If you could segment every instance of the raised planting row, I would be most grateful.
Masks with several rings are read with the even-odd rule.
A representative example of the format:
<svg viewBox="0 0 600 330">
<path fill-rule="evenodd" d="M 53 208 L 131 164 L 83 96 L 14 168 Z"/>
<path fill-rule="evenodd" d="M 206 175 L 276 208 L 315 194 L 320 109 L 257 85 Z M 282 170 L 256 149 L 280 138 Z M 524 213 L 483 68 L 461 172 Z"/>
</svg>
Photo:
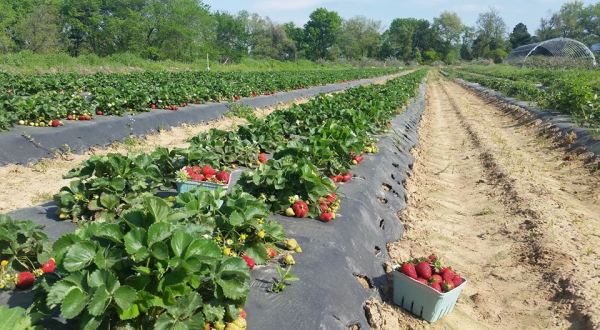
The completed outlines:
<svg viewBox="0 0 600 330">
<path fill-rule="evenodd" d="M 230 73 L 218 72 L 149 72 L 126 74 L 103 74 L 99 73 L 92 75 L 70 74 L 18 75 L 0 73 L 0 130 L 6 130 L 16 124 L 32 126 L 60 126 L 63 120 L 90 120 L 97 115 L 122 115 L 126 113 L 149 111 L 153 109 L 177 110 L 179 106 L 215 101 L 230 100 L 237 100 L 242 97 L 269 95 L 276 92 L 384 75 L 399 71 L 391 68 L 360 69 L 260 72 L 234 72 Z"/>
<path fill-rule="evenodd" d="M 473 66 L 448 71 L 454 76 L 467 81 L 478 83 L 483 86 L 499 91 L 505 94 L 522 100 L 536 102 L 541 108 L 556 110 L 567 114 L 580 124 L 591 127 L 598 127 L 600 123 L 600 73 L 596 70 L 565 70 L 531 69 L 502 66 L 483 67 L 479 66 Z"/>
<path fill-rule="evenodd" d="M 248 114 L 249 124 L 231 132 L 212 130 L 193 138 L 189 148 L 170 150 L 160 148 L 151 153 L 125 156 L 116 154 L 93 157 L 67 175 L 75 180 L 56 195 L 59 217 L 79 223 L 77 232 L 60 236 L 49 252 L 28 257 L 36 261 L 26 267 L 19 262 L 21 253 L 13 248 L 0 250 L 7 264 L 8 281 L 23 288 L 18 272 L 31 272 L 25 277 L 33 279 L 34 299 L 29 314 L 33 322 L 59 313 L 72 327 L 87 328 L 129 326 L 139 328 L 205 328 L 237 330 L 245 328 L 243 307 L 249 291 L 250 271 L 256 265 L 275 260 L 288 267 L 269 289 L 276 292 L 284 290 L 287 283 L 295 279 L 288 268 L 296 262 L 291 253 L 303 251 L 294 239 L 287 239 L 282 226 L 276 221 L 266 219 L 271 213 L 288 214 L 298 218 L 311 216 L 328 223 L 334 218 L 340 201 L 335 182 L 330 177 L 352 180 L 350 169 L 361 161 L 364 151 L 377 152 L 375 142 L 388 128 L 391 120 L 415 93 L 426 72 L 418 71 L 393 80 L 384 85 L 355 88 L 332 96 L 323 96 L 285 111 L 274 112 L 262 120 Z M 168 197 L 158 191 L 174 188 L 178 180 L 225 182 L 229 180 L 228 173 L 236 167 L 247 167 L 238 183 L 228 191 L 196 190 Z M 38 242 L 41 238 L 7 236 L 5 246 L 25 241 Z M 56 268 L 48 272 L 35 270 L 49 262 Z M 3 219 L 7 226 L 15 226 L 14 221 Z"/>
</svg>

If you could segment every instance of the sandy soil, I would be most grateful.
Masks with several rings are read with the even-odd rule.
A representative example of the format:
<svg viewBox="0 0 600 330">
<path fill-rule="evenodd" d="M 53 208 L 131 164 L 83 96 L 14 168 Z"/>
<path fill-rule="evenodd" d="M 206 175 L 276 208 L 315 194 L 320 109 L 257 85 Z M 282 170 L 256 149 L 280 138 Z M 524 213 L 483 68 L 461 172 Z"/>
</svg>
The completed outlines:
<svg viewBox="0 0 600 330">
<path fill-rule="evenodd" d="M 188 145 L 188 140 L 195 135 L 213 128 L 228 130 L 236 127 L 241 124 L 245 123 L 245 119 L 225 117 L 219 120 L 191 125 L 184 125 L 139 138 L 131 138 L 122 143 L 116 143 L 106 148 L 93 148 L 83 154 L 74 154 L 60 155 L 52 159 L 44 159 L 35 164 L 29 165 L 9 165 L 0 167 L 0 214 L 21 208 L 28 207 L 51 200 L 53 195 L 70 182 L 61 177 L 67 172 L 93 155 L 100 155 L 110 153 L 138 153 L 151 151 L 160 146 L 169 148 L 184 147 Z M 312 98 L 305 98 L 268 108 L 257 110 L 257 117 L 263 117 L 276 110 L 286 109 L 293 105 L 307 102 Z M 374 80 L 373 84 L 382 84 L 399 76 L 407 74 L 415 70 L 407 70 L 400 73 L 381 77 Z"/>
<path fill-rule="evenodd" d="M 431 325 L 412 316 L 391 303 L 390 287 L 384 290 L 386 302 L 369 301 L 365 308 L 374 329 L 484 329 L 489 328 L 512 329 L 532 329 L 555 328 L 596 329 L 600 327 L 600 175 L 590 172 L 575 155 L 567 155 L 548 139 L 538 134 L 538 128 L 518 122 L 515 118 L 456 84 L 446 81 L 432 80 L 429 87 L 428 103 L 420 129 L 421 139 L 419 147 L 412 152 L 415 156 L 414 173 L 407 183 L 408 205 L 399 217 L 406 226 L 406 235 L 399 241 L 388 245 L 388 249 L 395 262 L 436 253 L 461 273 L 469 280 L 453 312 L 441 320 Z"/>
</svg>

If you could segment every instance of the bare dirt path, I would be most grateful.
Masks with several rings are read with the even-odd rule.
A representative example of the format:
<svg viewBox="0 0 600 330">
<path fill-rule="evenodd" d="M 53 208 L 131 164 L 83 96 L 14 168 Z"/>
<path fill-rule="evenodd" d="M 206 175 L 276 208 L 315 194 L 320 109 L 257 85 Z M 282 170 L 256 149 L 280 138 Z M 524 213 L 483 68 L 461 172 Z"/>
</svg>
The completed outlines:
<svg viewBox="0 0 600 330">
<path fill-rule="evenodd" d="M 545 138 L 539 136 L 535 128 L 519 125 L 514 118 L 454 83 L 434 80 L 429 85 L 428 103 L 420 129 L 420 145 L 413 153 L 416 158 L 413 175 L 407 183 L 408 205 L 399 217 L 406 226 L 406 233 L 402 240 L 389 245 L 388 250 L 396 262 L 437 252 L 445 261 L 464 274 L 469 281 L 453 313 L 432 325 L 411 316 L 387 301 L 384 305 L 373 301 L 367 303 L 367 315 L 371 315 L 372 326 L 377 329 L 429 328 L 444 329 L 472 329 L 491 328 L 510 329 L 575 328 L 600 328 L 600 176 L 587 170 L 579 160 L 568 157 Z"/>
</svg>

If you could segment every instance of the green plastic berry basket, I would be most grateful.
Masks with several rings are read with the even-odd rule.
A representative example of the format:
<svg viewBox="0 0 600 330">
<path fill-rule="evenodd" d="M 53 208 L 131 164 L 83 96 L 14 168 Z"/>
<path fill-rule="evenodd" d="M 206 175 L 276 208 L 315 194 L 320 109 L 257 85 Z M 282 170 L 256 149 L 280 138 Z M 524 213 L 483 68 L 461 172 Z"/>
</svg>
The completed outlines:
<svg viewBox="0 0 600 330">
<path fill-rule="evenodd" d="M 460 294 L 462 291 L 467 281 L 465 280 L 459 286 L 448 292 L 442 293 L 409 277 L 397 270 L 393 270 L 393 302 L 415 315 L 431 323 L 435 322 L 452 311 Z"/>
<path fill-rule="evenodd" d="M 205 181 L 200 182 L 192 181 L 187 181 L 183 182 L 177 182 L 177 193 L 183 193 L 191 191 L 197 188 L 204 188 L 210 190 L 215 190 L 221 188 L 227 190 L 229 186 L 228 184 L 221 184 L 213 182 Z"/>
</svg>

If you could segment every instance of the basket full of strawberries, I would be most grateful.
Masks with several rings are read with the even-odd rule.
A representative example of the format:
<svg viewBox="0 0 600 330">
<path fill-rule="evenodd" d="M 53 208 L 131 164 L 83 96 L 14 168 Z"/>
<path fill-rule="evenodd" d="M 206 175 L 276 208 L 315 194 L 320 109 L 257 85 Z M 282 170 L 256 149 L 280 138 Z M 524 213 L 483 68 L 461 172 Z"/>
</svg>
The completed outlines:
<svg viewBox="0 0 600 330">
<path fill-rule="evenodd" d="M 190 191 L 198 187 L 202 187 L 211 190 L 215 190 L 218 188 L 226 189 L 229 187 L 230 179 L 230 173 L 225 170 L 218 170 L 208 165 L 201 166 L 186 166 L 179 171 L 177 177 L 177 189 L 178 193 L 182 193 Z"/>
<path fill-rule="evenodd" d="M 458 274 L 450 267 L 444 267 L 438 257 L 433 254 L 427 258 L 419 258 L 410 260 L 396 267 L 393 273 L 393 299 L 396 304 L 427 321 L 434 322 L 452 311 L 461 292 L 466 284 L 466 280 L 462 276 Z"/>
</svg>

